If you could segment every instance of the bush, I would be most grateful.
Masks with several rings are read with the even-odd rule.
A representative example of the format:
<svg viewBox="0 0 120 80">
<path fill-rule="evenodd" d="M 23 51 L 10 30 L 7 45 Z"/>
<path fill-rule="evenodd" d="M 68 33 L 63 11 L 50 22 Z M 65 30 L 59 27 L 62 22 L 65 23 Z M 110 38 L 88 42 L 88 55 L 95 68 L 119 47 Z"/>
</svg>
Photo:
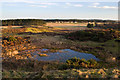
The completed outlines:
<svg viewBox="0 0 120 80">
<path fill-rule="evenodd" d="M 67 65 L 71 66 L 73 68 L 88 67 L 96 67 L 98 65 L 97 61 L 96 61 L 92 59 L 89 60 L 81 59 L 74 57 L 76 58 L 69 59 L 66 61 Z"/>
<path fill-rule="evenodd" d="M 120 37 L 120 32 L 118 31 L 105 30 L 107 31 L 98 30 L 100 31 L 96 30 L 85 30 L 83 31 L 78 31 L 70 33 L 69 32 L 66 36 L 65 34 L 65 37 L 72 40 L 86 41 L 90 40 L 91 41 L 104 42 L 110 40 L 115 39 Z"/>
<path fill-rule="evenodd" d="M 87 27 L 90 28 L 94 27 L 93 26 L 93 24 L 88 23 Z"/>
<path fill-rule="evenodd" d="M 7 40 L 11 41 L 15 41 L 18 40 L 14 37 L 12 36 L 7 38 L 9 39 Z"/>
<path fill-rule="evenodd" d="M 65 70 L 69 68 L 70 67 L 66 64 L 62 64 L 57 68 L 60 70 Z"/>
<path fill-rule="evenodd" d="M 12 41 L 16 41 L 18 39 L 13 36 L 7 36 L 2 38 L 4 39 L 2 40 Z"/>
</svg>

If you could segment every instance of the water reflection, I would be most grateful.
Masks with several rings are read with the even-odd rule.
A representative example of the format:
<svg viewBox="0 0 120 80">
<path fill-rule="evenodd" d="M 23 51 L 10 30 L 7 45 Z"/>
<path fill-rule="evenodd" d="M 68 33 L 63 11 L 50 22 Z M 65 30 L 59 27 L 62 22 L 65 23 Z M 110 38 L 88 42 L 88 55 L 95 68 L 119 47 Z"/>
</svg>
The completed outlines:
<svg viewBox="0 0 120 80">
<path fill-rule="evenodd" d="M 82 59 L 83 58 L 87 60 L 92 59 L 90 58 L 97 60 L 98 62 L 99 59 L 94 56 L 95 55 L 84 53 L 79 52 L 69 49 L 65 49 L 59 50 L 55 52 L 50 52 L 49 49 L 41 49 L 41 53 L 39 54 L 47 54 L 47 56 L 42 56 L 42 57 L 38 55 L 39 51 L 35 51 L 30 53 L 33 55 L 32 58 L 37 60 L 40 61 L 56 61 L 65 62 L 66 60 L 74 57 Z"/>
</svg>

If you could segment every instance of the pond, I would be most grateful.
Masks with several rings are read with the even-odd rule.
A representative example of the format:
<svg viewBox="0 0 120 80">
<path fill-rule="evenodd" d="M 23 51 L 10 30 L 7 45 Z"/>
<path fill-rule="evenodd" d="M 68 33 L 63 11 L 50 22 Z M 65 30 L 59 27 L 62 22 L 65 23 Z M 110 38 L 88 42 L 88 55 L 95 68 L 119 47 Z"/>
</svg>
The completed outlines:
<svg viewBox="0 0 120 80">
<path fill-rule="evenodd" d="M 95 55 L 84 53 L 78 52 L 70 49 L 66 49 L 58 50 L 55 52 L 50 52 L 49 49 L 41 49 L 41 51 L 45 51 L 40 53 L 41 54 L 45 54 L 48 56 L 42 56 L 42 58 L 39 54 L 38 56 L 39 51 L 35 51 L 30 53 L 33 55 L 32 58 L 39 61 L 57 61 L 64 62 L 68 59 L 70 59 L 74 57 L 82 59 L 83 58 L 87 60 L 92 59 L 96 59 L 94 60 L 99 61 L 99 59 L 94 56 Z"/>
</svg>

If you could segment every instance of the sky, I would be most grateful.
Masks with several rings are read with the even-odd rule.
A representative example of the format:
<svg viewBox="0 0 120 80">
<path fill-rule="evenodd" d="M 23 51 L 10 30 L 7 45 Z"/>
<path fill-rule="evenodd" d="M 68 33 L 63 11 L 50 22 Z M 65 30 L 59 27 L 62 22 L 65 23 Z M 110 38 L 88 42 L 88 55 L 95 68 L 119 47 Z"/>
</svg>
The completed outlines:
<svg viewBox="0 0 120 80">
<path fill-rule="evenodd" d="M 109 1 L 103 2 L 98 1 L 90 2 L 92 1 L 86 2 L 84 0 L 84 2 L 77 0 L 79 1 L 73 0 L 75 1 L 52 1 L 54 2 L 47 1 L 33 0 L 0 0 L 0 18 L 3 19 L 29 19 L 27 18 L 32 19 L 30 18 L 35 19 L 104 19 L 117 20 L 118 18 L 118 4 L 117 0 L 114 2 L 107 2 Z"/>
</svg>

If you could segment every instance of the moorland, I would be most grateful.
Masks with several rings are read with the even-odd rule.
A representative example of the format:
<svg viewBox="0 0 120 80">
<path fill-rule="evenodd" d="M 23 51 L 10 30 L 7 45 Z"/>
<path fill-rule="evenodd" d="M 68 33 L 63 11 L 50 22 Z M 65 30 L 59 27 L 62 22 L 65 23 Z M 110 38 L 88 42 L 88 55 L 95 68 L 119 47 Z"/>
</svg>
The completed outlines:
<svg viewBox="0 0 120 80">
<path fill-rule="evenodd" d="M 110 20 L 51 20 L 29 19 L 17 19 L 15 20 L 2 20 L 2 27 L 1 25 L 2 33 L 2 39 L 1 43 L 2 49 L 2 72 L 3 78 L 48 78 L 46 79 L 53 78 L 77 78 L 75 79 L 84 78 L 120 78 L 120 56 L 119 51 L 120 45 L 120 35 L 119 22 Z M 86 55 L 93 55 L 100 60 L 91 59 L 87 59 L 75 57 L 68 58 L 66 61 L 62 62 L 58 60 L 52 60 L 54 61 L 49 60 L 45 61 L 46 59 L 48 57 L 53 55 L 57 53 L 61 54 L 65 54 L 67 52 L 63 52 L 61 51 L 65 49 L 69 49 L 77 52 L 78 53 L 86 53 Z M 45 60 L 41 60 L 39 59 L 44 58 Z M 52 53 L 54 54 L 50 55 L 48 55 Z"/>
</svg>

